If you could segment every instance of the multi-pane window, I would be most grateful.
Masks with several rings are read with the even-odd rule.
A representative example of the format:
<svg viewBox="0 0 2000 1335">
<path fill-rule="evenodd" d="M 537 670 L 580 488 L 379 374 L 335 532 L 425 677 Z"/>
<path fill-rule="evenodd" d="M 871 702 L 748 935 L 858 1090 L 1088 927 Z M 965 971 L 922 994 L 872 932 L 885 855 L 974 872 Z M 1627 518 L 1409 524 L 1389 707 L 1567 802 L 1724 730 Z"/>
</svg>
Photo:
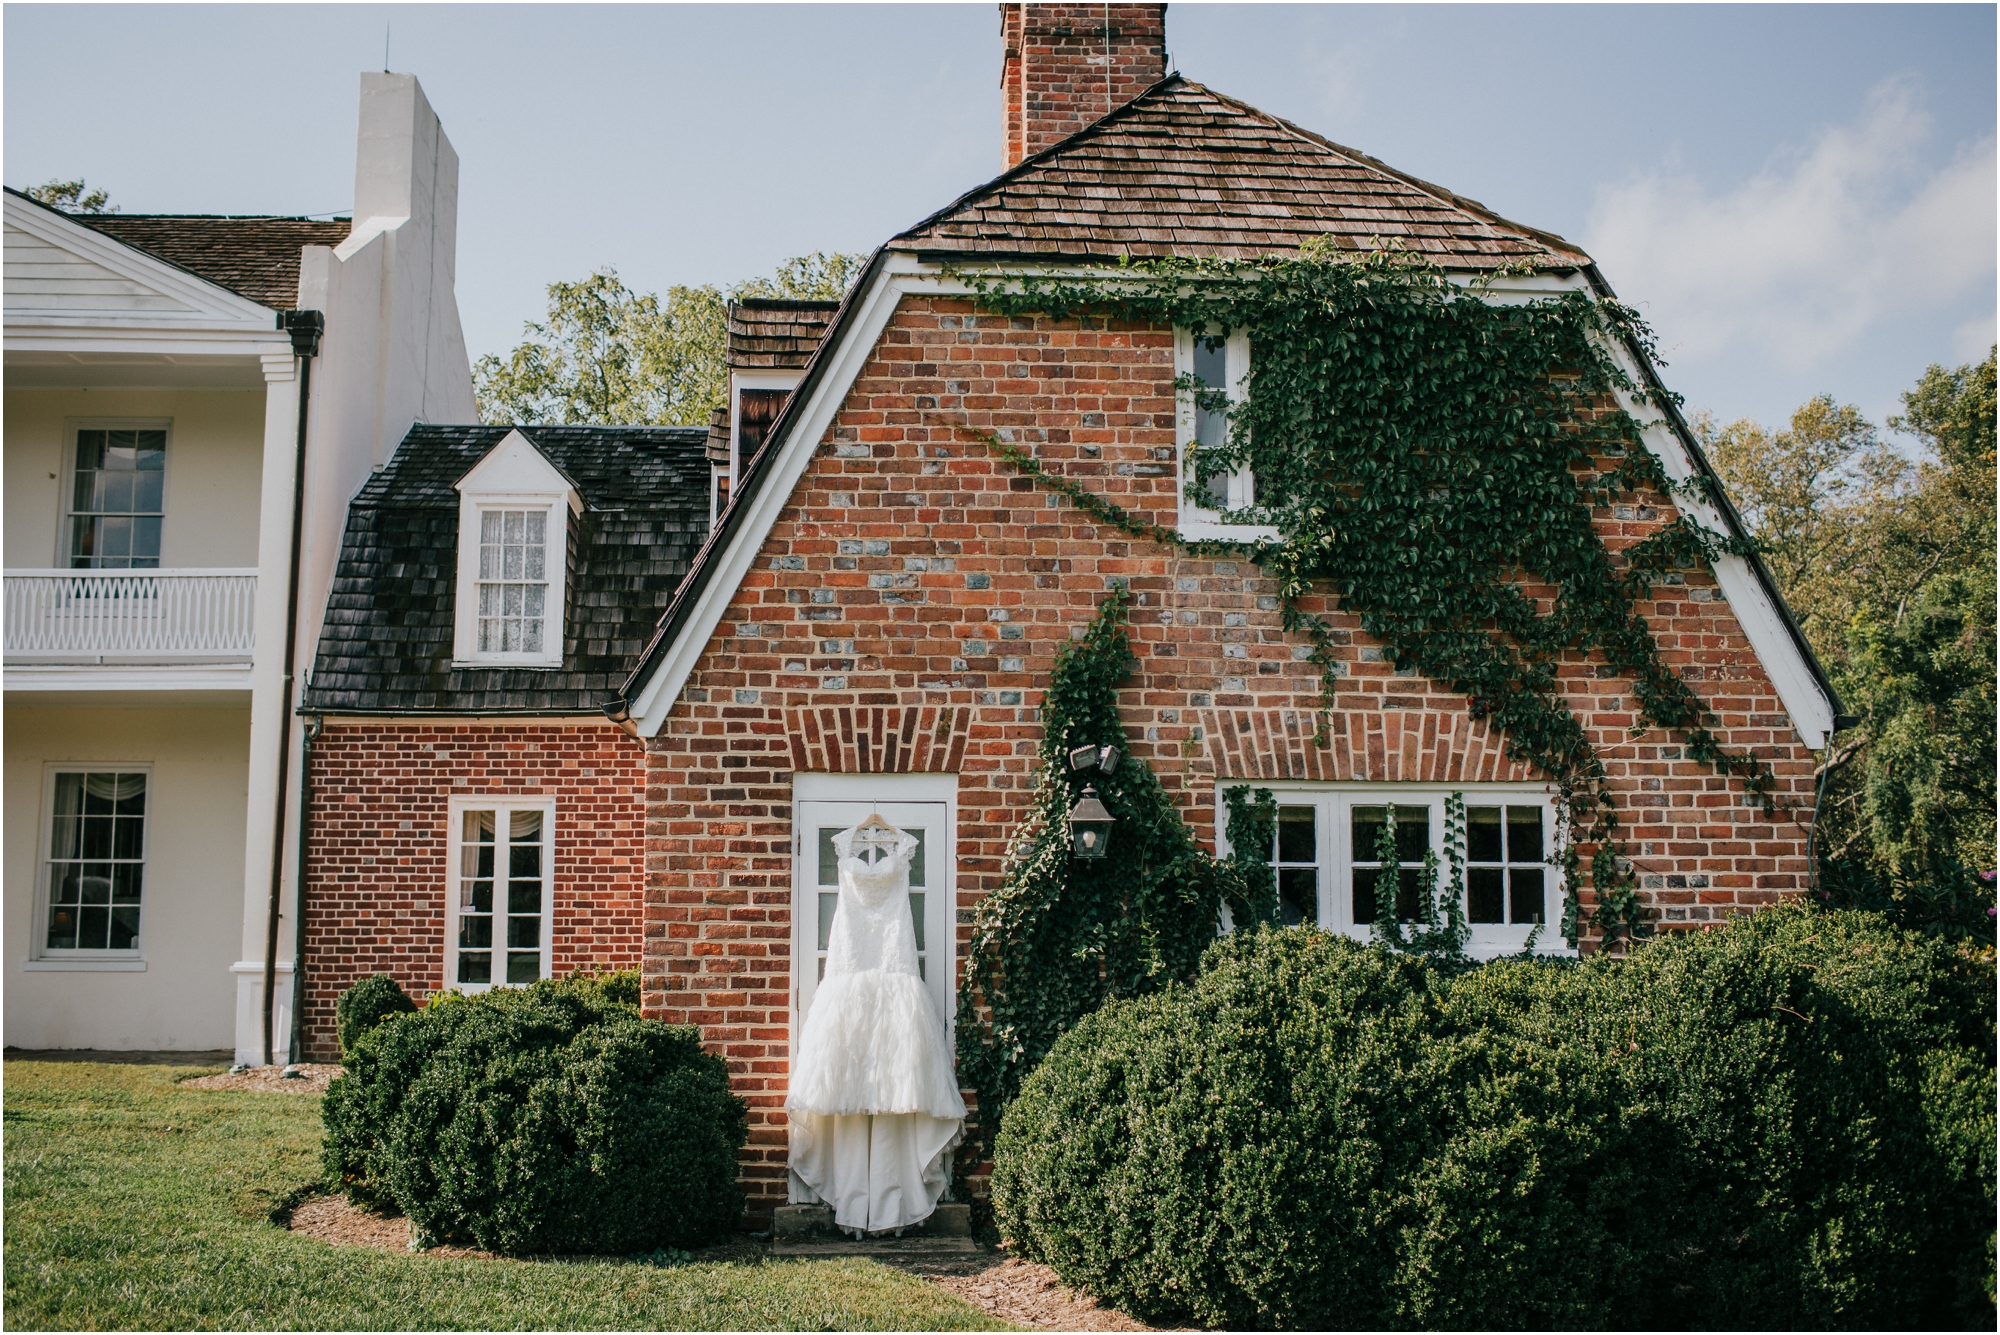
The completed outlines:
<svg viewBox="0 0 2000 1335">
<path fill-rule="evenodd" d="M 46 857 L 46 913 L 42 945 L 45 951 L 136 952 L 139 948 L 146 852 L 148 776 L 145 772 L 106 770 L 61 770 L 54 774 Z"/>
<path fill-rule="evenodd" d="M 478 648 L 481 653 L 542 655 L 544 649 L 546 623 L 548 511 L 542 509 L 487 509 L 480 511 L 480 537 L 478 561 Z"/>
<path fill-rule="evenodd" d="M 553 811 L 548 804 L 469 804 L 457 809 L 455 875 L 448 926 L 446 986 L 477 990 L 496 984 L 526 984 L 549 975 L 549 918 Z"/>
<path fill-rule="evenodd" d="M 68 494 L 68 563 L 71 568 L 158 569 L 164 508 L 166 430 L 87 428 L 76 432 L 74 459 Z"/>
<path fill-rule="evenodd" d="M 1431 849 L 1431 806 L 1395 804 L 1392 829 L 1389 805 L 1354 805 L 1348 809 L 1351 867 L 1351 923 L 1362 925 L 1373 923 L 1382 911 L 1381 895 L 1393 879 L 1397 920 L 1412 921 L 1418 917 L 1425 853 Z M 1392 864 L 1389 845 L 1392 841 L 1394 876 L 1387 874 Z"/>
<path fill-rule="evenodd" d="M 1460 789 L 1402 786 L 1395 789 L 1271 784 L 1278 805 L 1270 855 L 1277 882 L 1279 918 L 1287 926 L 1306 922 L 1365 939 L 1377 917 L 1383 893 L 1393 893 L 1396 916 L 1406 922 L 1419 918 L 1426 856 L 1436 856 L 1439 893 L 1448 892 L 1452 881 L 1446 823 L 1448 798 L 1457 791 L 1465 804 L 1462 908 L 1472 931 L 1467 949 L 1479 956 L 1520 950 L 1533 926 L 1560 922 L 1562 890 L 1554 861 L 1554 799 L 1541 792 L 1490 785 Z M 1544 951 L 1565 949 L 1561 940 L 1544 931 L 1535 948 Z"/>
<path fill-rule="evenodd" d="M 1479 805 L 1468 803 L 1466 810 L 1467 918 L 1473 924 L 1538 924 L 1548 921 L 1547 894 L 1549 875 L 1542 805 Z"/>
<path fill-rule="evenodd" d="M 1274 870 L 1276 875 L 1280 918 L 1284 924 L 1317 923 L 1320 917 L 1319 894 L 1320 880 L 1318 822 L 1318 810 L 1312 805 L 1281 804 L 1278 808 L 1274 844 Z"/>
<path fill-rule="evenodd" d="M 1201 450 L 1215 450 L 1228 444 L 1231 427 L 1230 405 L 1239 397 L 1251 362 L 1247 336 L 1214 330 L 1204 333 L 1177 331 L 1177 374 L 1227 397 L 1225 402 L 1202 390 L 1183 392 L 1179 417 L 1181 526 L 1184 533 L 1226 528 L 1228 536 L 1256 537 L 1266 530 L 1225 517 L 1225 512 L 1245 510 L 1260 502 L 1257 478 L 1247 465 L 1200 482 L 1194 461 Z"/>
</svg>

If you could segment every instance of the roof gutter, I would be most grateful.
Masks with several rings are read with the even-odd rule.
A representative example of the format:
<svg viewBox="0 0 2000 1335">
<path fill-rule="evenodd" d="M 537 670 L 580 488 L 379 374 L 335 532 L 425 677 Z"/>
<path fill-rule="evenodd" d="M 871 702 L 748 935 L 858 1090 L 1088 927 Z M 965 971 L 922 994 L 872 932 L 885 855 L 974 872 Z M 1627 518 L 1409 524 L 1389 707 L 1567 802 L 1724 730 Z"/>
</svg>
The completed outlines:
<svg viewBox="0 0 2000 1335">
<path fill-rule="evenodd" d="M 275 817 L 265 943 L 261 1027 L 263 1065 L 273 1065 L 274 989 L 281 903 L 295 671 L 300 594 L 311 370 L 324 330 L 324 313 L 314 310 L 279 311 L 276 328 L 289 332 L 300 367 L 283 665 L 280 686 L 280 740 L 275 790 Z M 306 814 L 301 805 L 299 837 L 303 849 Z M 300 1001 L 296 976 L 292 1002 L 295 1012 Z"/>
<path fill-rule="evenodd" d="M 1656 404 L 1666 415 L 1669 423 L 1708 485 L 1708 491 L 1733 536 L 1748 541 L 1749 533 L 1713 466 L 1646 351 L 1628 334 L 1621 340 L 1644 376 Z M 1845 714 L 1837 692 L 1760 554 L 1753 552 L 1745 559 L 1780 617 L 1787 632 L 1828 701 L 1833 718 L 1832 732 L 1853 726 L 1856 720 Z M 1593 261 L 1581 270 L 1599 299 L 1616 300 L 1616 294 Z"/>
</svg>

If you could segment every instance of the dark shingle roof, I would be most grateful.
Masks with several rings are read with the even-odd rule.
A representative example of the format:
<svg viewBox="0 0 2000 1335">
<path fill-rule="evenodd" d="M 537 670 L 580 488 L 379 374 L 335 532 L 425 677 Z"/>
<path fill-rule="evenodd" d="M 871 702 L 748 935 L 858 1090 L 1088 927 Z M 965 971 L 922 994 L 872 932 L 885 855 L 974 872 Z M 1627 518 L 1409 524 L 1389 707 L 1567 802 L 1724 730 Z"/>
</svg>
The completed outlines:
<svg viewBox="0 0 2000 1335">
<path fill-rule="evenodd" d="M 1341 247 L 1369 248 L 1379 236 L 1454 268 L 1489 268 L 1512 259 L 1536 257 L 1574 268 L 1590 262 L 1584 252 L 1559 237 L 1507 221 L 1478 204 L 1175 75 L 1169 77 L 1090 127 L 1037 155 L 895 238 L 891 247 L 925 254 L 1042 257 L 1072 260 L 1156 256 L 1240 258 L 1295 250 L 1308 238 L 1331 234 Z"/>
<path fill-rule="evenodd" d="M 459 494 L 454 485 L 513 428 L 502 426 L 417 426 L 352 502 L 312 674 L 301 708 L 316 713 L 594 713 L 617 689 L 646 642 L 707 532 L 706 429 L 683 427 L 526 427 L 521 429 L 576 485 L 586 509 L 573 520 L 563 667 L 452 669 Z"/>
<path fill-rule="evenodd" d="M 720 405 L 712 410 L 706 436 L 706 456 L 711 464 L 727 467 L 731 461 L 729 426 L 729 408 L 725 405 Z"/>
<path fill-rule="evenodd" d="M 237 217 L 202 215 L 69 215 L 71 219 L 275 310 L 296 307 L 303 245 L 338 246 L 351 232 L 351 219 L 319 220 L 295 217 Z"/>
<path fill-rule="evenodd" d="M 727 320 L 726 366 L 732 370 L 803 369 L 818 346 L 840 302 L 831 301 L 749 299 L 729 304 Z"/>
</svg>

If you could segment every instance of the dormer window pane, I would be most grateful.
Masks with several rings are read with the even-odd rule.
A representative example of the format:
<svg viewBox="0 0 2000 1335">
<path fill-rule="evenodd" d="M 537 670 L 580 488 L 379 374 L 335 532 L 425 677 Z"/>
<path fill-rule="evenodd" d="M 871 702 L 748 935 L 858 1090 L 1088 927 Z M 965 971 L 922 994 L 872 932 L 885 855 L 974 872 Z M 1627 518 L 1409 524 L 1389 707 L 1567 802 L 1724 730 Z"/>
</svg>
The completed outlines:
<svg viewBox="0 0 2000 1335">
<path fill-rule="evenodd" d="M 478 647 L 481 653 L 543 653 L 547 594 L 546 561 L 547 513 L 541 510 L 494 509 L 481 511 L 478 596 L 479 614 Z"/>
</svg>

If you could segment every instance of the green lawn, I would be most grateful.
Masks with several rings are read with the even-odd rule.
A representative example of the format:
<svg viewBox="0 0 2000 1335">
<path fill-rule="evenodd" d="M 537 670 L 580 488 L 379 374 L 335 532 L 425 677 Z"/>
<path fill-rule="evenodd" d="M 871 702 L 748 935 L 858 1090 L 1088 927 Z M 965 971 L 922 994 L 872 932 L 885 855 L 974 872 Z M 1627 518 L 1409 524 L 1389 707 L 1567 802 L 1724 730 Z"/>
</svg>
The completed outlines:
<svg viewBox="0 0 2000 1335">
<path fill-rule="evenodd" d="M 318 1097 L 181 1089 L 174 1082 L 194 1071 L 170 1067 L 11 1061 L 4 1066 L 4 1321 L 7 1328 L 273 1328 L 992 1329 L 1006 1326 L 921 1279 L 864 1259 L 691 1264 L 667 1269 L 610 1261 L 548 1263 L 451 1259 L 333 1247 L 268 1223 L 272 1199 L 317 1176 Z"/>
</svg>

